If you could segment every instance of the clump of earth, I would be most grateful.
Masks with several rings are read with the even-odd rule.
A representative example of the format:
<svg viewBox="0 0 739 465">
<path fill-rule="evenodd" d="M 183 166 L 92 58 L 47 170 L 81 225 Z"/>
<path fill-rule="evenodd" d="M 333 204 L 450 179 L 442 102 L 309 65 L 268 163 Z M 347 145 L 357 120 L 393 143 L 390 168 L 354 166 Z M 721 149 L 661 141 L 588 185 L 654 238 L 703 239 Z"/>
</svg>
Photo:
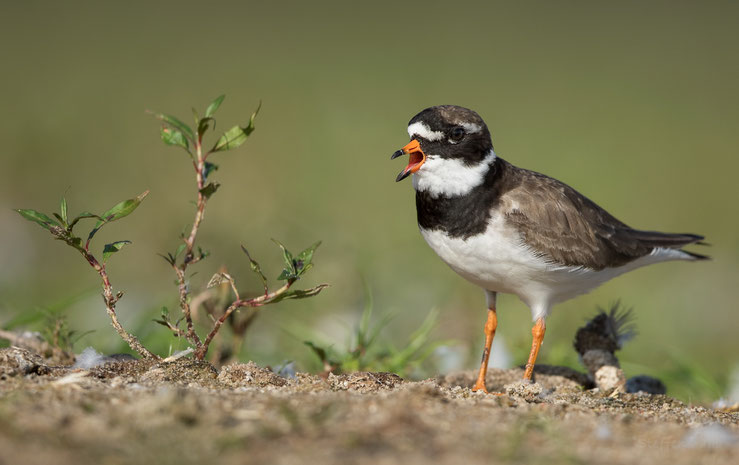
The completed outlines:
<svg viewBox="0 0 739 465">
<path fill-rule="evenodd" d="M 548 464 L 571 463 L 736 464 L 739 457 L 739 411 L 685 404 L 668 396 L 592 388 L 592 377 L 560 367 L 537 366 L 534 384 L 521 383 L 522 369 L 489 370 L 486 386 L 499 395 L 470 391 L 476 372 L 461 372 L 419 381 L 407 381 L 393 374 L 360 372 L 323 377 L 302 372 L 288 379 L 253 363 L 227 365 L 218 370 L 208 363 L 182 358 L 173 361 L 117 360 L 87 369 L 58 366 L 30 350 L 13 347 L 0 351 L 0 463 L 47 464 L 112 463 L 200 464 L 218 459 L 219 463 L 321 464 L 458 463 L 470 464 L 539 462 Z"/>
</svg>

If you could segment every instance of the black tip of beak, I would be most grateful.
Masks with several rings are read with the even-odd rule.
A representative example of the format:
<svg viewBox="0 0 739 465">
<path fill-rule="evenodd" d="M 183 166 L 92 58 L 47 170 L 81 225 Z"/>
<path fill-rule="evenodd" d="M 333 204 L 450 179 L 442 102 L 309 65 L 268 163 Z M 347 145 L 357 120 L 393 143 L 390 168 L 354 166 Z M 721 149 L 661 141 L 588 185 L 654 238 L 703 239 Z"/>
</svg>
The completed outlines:
<svg viewBox="0 0 739 465">
<path fill-rule="evenodd" d="M 411 174 L 411 171 L 404 171 L 400 173 L 399 174 L 396 179 L 396 183 L 397 182 L 401 181 L 407 177 Z"/>
<path fill-rule="evenodd" d="M 398 150 L 392 154 L 391 159 L 391 160 L 399 157 L 403 155 L 405 155 L 404 154 L 403 150 Z"/>
</svg>

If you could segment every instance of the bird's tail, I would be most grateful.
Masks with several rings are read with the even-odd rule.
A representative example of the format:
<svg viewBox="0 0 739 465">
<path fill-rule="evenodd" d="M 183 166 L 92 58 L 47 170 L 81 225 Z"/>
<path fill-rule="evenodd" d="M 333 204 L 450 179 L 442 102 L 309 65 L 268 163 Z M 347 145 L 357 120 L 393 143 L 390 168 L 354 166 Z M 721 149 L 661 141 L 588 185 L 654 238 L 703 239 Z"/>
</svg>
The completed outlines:
<svg viewBox="0 0 739 465">
<path fill-rule="evenodd" d="M 710 259 L 710 256 L 699 254 L 694 252 L 683 250 L 683 247 L 692 244 L 708 246 L 704 241 L 704 236 L 694 234 L 666 233 L 651 231 L 631 230 L 630 233 L 634 239 L 647 246 L 657 249 L 668 249 L 677 250 L 686 255 L 684 259 L 695 260 L 703 260 Z"/>
</svg>

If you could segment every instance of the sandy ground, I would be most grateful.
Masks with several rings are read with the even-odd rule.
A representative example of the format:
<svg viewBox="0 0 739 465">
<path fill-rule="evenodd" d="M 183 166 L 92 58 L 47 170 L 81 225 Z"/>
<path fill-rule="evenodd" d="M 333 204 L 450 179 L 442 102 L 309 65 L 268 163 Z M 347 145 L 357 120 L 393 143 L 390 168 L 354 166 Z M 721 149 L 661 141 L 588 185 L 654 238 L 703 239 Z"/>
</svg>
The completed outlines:
<svg viewBox="0 0 739 465">
<path fill-rule="evenodd" d="M 664 395 L 632 394 L 609 395 L 582 388 L 583 375 L 553 367 L 538 367 L 535 385 L 520 384 L 521 370 L 489 370 L 488 387 L 504 392 L 503 396 L 470 392 L 474 373 L 459 373 L 412 383 L 389 373 L 354 373 L 324 378 L 302 373 L 286 379 L 252 363 L 229 365 L 219 371 L 210 365 L 186 359 L 158 364 L 141 361 L 111 363 L 84 371 L 53 367 L 40 357 L 21 349 L 0 349 L 0 464 L 156 463 L 161 464 L 208 463 L 217 457 L 220 463 L 328 464 L 505 463 L 562 463 L 739 464 L 739 413 L 684 404 Z"/>
</svg>

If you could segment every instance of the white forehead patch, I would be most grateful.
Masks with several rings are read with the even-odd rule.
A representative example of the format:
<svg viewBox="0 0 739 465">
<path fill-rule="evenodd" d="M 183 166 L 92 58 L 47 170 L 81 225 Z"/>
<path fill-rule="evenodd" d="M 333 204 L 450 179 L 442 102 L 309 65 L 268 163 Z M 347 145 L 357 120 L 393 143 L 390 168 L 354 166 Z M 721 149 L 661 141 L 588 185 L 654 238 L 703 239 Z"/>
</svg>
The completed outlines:
<svg viewBox="0 0 739 465">
<path fill-rule="evenodd" d="M 450 197 L 466 195 L 475 188 L 483 183 L 486 174 L 490 168 L 490 164 L 497 158 L 492 149 L 487 156 L 479 164 L 472 166 L 465 165 L 461 159 L 447 159 L 434 155 L 428 155 L 426 160 L 418 171 L 413 174 L 413 186 L 416 191 L 427 191 L 433 199 L 441 196 Z"/>
<path fill-rule="evenodd" d="M 460 123 L 460 127 L 461 125 L 466 131 L 469 134 L 479 133 L 482 129 L 479 125 L 472 123 L 464 122 L 466 123 Z"/>
<path fill-rule="evenodd" d="M 425 124 L 421 122 L 416 122 L 408 125 L 408 133 L 410 137 L 417 135 L 424 139 L 428 141 L 436 141 L 440 140 L 444 138 L 444 134 L 439 131 L 433 131 Z"/>
</svg>

